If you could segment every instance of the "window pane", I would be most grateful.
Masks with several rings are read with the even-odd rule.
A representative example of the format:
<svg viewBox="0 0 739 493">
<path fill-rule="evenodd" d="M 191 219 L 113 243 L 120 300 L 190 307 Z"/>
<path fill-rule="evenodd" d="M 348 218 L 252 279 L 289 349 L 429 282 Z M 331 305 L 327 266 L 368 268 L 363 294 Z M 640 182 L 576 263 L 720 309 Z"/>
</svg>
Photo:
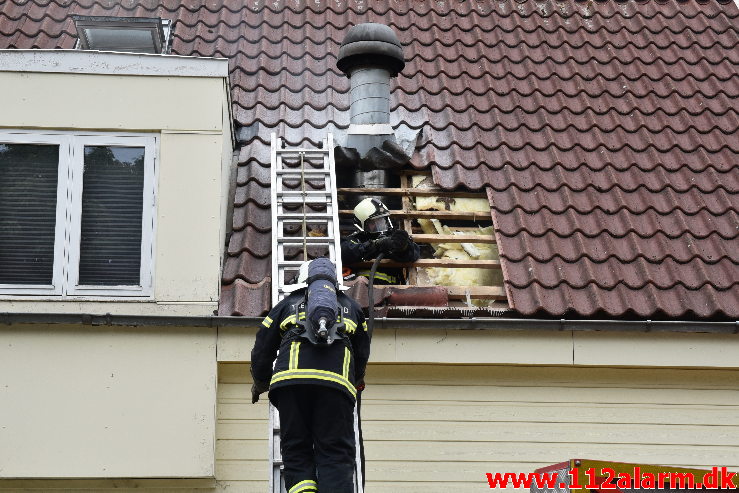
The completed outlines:
<svg viewBox="0 0 739 493">
<path fill-rule="evenodd" d="M 118 28 L 114 29 L 104 28 L 89 28 L 86 32 L 91 49 L 106 51 L 115 51 L 141 53 L 157 53 L 156 45 L 152 36 L 158 36 L 158 32 L 154 28 L 148 29 L 126 29 Z"/>
<path fill-rule="evenodd" d="M 85 146 L 82 204 L 79 285 L 140 285 L 144 167 L 144 147 Z"/>
<path fill-rule="evenodd" d="M 59 147 L 55 145 L 21 144 L 0 144 L 0 284 L 21 284 L 52 285 L 53 276 L 54 248 L 57 204 L 57 188 L 59 157 Z"/>
</svg>

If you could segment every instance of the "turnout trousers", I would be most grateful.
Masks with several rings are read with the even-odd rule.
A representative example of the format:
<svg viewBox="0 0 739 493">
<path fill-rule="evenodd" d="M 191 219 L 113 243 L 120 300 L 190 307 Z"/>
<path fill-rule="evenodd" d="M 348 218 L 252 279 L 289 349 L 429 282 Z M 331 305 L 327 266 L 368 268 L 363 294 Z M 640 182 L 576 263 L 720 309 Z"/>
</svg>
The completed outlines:
<svg viewBox="0 0 739 493">
<path fill-rule="evenodd" d="M 281 450 L 284 466 L 285 485 L 288 493 L 306 493 L 318 491 L 322 493 L 354 493 L 355 446 L 354 431 L 354 403 L 344 392 L 326 386 L 311 384 L 296 384 L 273 389 L 274 396 L 280 416 L 280 430 Z"/>
</svg>

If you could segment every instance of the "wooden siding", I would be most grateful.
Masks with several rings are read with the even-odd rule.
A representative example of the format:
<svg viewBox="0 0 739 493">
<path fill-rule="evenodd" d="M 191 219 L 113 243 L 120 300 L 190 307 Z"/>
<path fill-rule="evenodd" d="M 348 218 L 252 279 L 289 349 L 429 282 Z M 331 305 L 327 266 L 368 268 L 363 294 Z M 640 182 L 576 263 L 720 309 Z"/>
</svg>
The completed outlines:
<svg viewBox="0 0 739 493">
<path fill-rule="evenodd" d="M 368 388 L 364 395 L 363 416 L 367 459 L 368 492 L 467 492 L 487 490 L 485 472 L 532 472 L 535 468 L 572 458 L 582 458 L 697 467 L 720 465 L 739 470 L 739 370 L 505 366 L 373 365 L 368 372 Z M 220 364 L 219 373 L 216 474 L 219 491 L 265 492 L 267 473 L 267 440 L 266 403 L 250 404 L 250 381 L 247 364 Z"/>
</svg>

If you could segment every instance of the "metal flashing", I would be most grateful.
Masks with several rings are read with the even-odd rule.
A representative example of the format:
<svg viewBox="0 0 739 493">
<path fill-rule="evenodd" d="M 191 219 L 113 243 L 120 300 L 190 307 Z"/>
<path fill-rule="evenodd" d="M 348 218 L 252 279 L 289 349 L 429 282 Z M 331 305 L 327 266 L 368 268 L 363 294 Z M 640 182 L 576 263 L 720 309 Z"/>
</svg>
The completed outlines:
<svg viewBox="0 0 739 493">
<path fill-rule="evenodd" d="M 392 127 L 389 123 L 376 123 L 372 124 L 350 124 L 347 133 L 349 135 L 393 135 L 394 131 Z"/>
<path fill-rule="evenodd" d="M 111 75 L 127 75 L 181 77 L 228 77 L 228 60 L 221 58 L 208 58 L 171 55 L 143 54 L 71 50 L 46 50 L 32 49 L 28 50 L 9 49 L 0 51 L 0 72 L 65 73 Z"/>
</svg>

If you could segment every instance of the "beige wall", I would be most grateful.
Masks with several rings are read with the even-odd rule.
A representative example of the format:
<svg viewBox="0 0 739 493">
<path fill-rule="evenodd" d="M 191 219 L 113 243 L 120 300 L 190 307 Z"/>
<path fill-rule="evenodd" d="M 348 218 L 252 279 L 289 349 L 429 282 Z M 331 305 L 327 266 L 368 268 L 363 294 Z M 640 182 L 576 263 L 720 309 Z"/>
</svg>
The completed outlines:
<svg viewBox="0 0 739 493">
<path fill-rule="evenodd" d="M 135 75 L 115 75 L 88 73 L 37 73 L 30 66 L 28 72 L 0 72 L 0 84 L 4 89 L 0 95 L 0 102 L 3 106 L 2 127 L 19 128 L 72 129 L 135 131 L 181 130 L 222 133 L 223 78 L 213 78 Z"/>
<path fill-rule="evenodd" d="M 213 476 L 216 381 L 216 329 L 151 327 L 143 328 L 60 327 L 14 325 L 0 328 L 0 478 L 207 478 Z"/>
<path fill-rule="evenodd" d="M 454 329 L 454 321 L 449 320 L 450 329 L 402 329 L 380 328 L 375 330 L 372 345 L 371 361 L 377 363 L 459 364 L 569 365 L 659 367 L 728 368 L 739 369 L 739 337 L 735 334 L 687 333 L 658 333 L 603 331 L 562 331 L 526 329 L 462 330 Z M 248 362 L 257 328 L 223 327 L 219 329 L 218 348 L 219 362 Z"/>
<path fill-rule="evenodd" d="M 450 321 L 450 329 L 379 329 L 375 331 L 363 413 L 371 492 L 414 492 L 481 491 L 486 489 L 485 472 L 531 472 L 536 468 L 574 458 L 585 458 L 666 465 L 702 467 L 724 465 L 739 469 L 739 339 L 733 334 L 685 333 L 644 333 L 609 331 L 457 330 Z M 256 328 L 220 328 L 218 341 L 219 375 L 216 476 L 220 485 L 247 492 L 263 491 L 266 483 L 267 406 L 250 404 L 248 362 Z"/>
<path fill-rule="evenodd" d="M 363 411 L 371 491 L 478 491 L 485 488 L 484 472 L 529 472 L 537 467 L 575 457 L 698 467 L 724 465 L 739 469 L 739 376 L 736 335 L 523 331 L 444 331 L 377 329 Z M 257 405 L 250 404 L 248 358 L 256 328 L 181 329 L 154 327 L 143 329 L 10 326 L 0 332 L 0 400 L 14 405 L 0 408 L 0 422 L 12 422 L 0 440 L 28 455 L 36 442 L 51 444 L 38 459 L 19 456 L 10 461 L 14 468 L 41 471 L 35 477 L 50 477 L 62 469 L 93 478 L 109 462 L 115 468 L 101 477 L 152 478 L 152 470 L 175 471 L 172 461 L 188 464 L 194 472 L 215 461 L 215 491 L 264 492 L 267 479 L 267 409 L 264 399 Z M 25 491 L 34 485 L 113 491 L 111 480 L 13 481 L 0 481 L 0 489 Z M 154 493 L 179 484 L 181 492 L 208 491 L 175 480 L 113 480 L 116 486 Z M 88 459 L 108 423 L 135 436 L 120 434 L 107 454 Z M 144 460 L 130 451 L 155 442 L 177 450 Z M 34 403 L 63 402 L 60 411 Z M 60 446 L 77 453 L 59 460 Z M 67 465 L 79 455 L 86 465 Z M 580 363 L 587 355 L 601 362 Z M 214 392 L 217 359 L 219 385 Z M 119 373 L 127 377 L 123 385 L 117 383 Z M 211 412 L 205 423 L 195 421 Z M 136 412 L 120 414 L 122 407 Z"/>
<path fill-rule="evenodd" d="M 73 312 L 131 314 L 211 315 L 217 307 L 220 285 L 220 269 L 226 225 L 225 217 L 231 161 L 231 133 L 227 81 L 224 77 L 186 77 L 151 75 L 119 75 L 82 73 L 0 72 L 0 129 L 79 130 L 153 133 L 161 138 L 158 160 L 157 207 L 154 265 L 154 302 L 79 302 L 39 301 L 37 297 L 11 301 L 6 298 L 0 301 L 0 312 Z M 106 55 L 127 60 L 131 55 Z M 156 64 L 157 58 L 146 57 L 147 63 Z"/>
<path fill-rule="evenodd" d="M 488 491 L 485 472 L 531 472 L 536 468 L 574 458 L 583 458 L 704 468 L 720 464 L 739 470 L 739 370 L 626 368 L 490 365 L 370 365 L 362 410 L 367 459 L 368 491 L 375 493 L 427 493 Z M 216 475 L 220 491 L 263 492 L 267 486 L 267 404 L 251 405 L 249 398 L 250 381 L 247 364 L 220 364 L 219 375 Z"/>
</svg>

